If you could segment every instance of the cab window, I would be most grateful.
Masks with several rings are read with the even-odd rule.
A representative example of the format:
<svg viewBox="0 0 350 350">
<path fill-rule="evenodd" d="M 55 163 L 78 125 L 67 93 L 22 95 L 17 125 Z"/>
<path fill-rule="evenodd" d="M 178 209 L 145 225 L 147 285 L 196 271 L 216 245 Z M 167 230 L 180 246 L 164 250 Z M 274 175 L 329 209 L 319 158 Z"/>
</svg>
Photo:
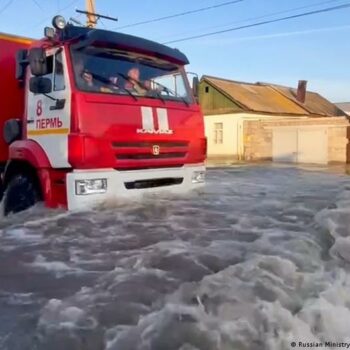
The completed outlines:
<svg viewBox="0 0 350 350">
<path fill-rule="evenodd" d="M 51 80 L 52 84 L 52 91 L 61 91 L 65 89 L 64 69 L 63 60 L 63 56 L 61 52 L 60 52 L 55 55 L 48 56 L 47 59 L 48 69 L 48 73 L 44 77 L 48 78 Z"/>
<path fill-rule="evenodd" d="M 59 53 L 55 55 L 54 74 L 54 79 L 53 90 L 56 91 L 60 91 L 65 89 L 64 70 L 63 61 L 63 57 L 62 53 Z"/>
</svg>

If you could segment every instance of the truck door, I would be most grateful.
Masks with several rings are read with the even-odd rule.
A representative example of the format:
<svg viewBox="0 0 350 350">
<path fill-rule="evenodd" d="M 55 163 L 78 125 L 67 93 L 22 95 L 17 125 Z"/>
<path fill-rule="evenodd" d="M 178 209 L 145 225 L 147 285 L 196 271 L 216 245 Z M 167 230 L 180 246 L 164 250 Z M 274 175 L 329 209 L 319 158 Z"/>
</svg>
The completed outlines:
<svg viewBox="0 0 350 350">
<path fill-rule="evenodd" d="M 68 160 L 68 135 L 70 131 L 70 114 L 71 96 L 65 53 L 63 49 L 50 49 L 45 53 L 48 61 L 49 71 L 44 77 L 49 78 L 52 83 L 52 88 L 50 93 L 46 94 L 33 93 L 27 88 L 27 138 L 33 140 L 39 144 L 46 153 L 53 168 L 63 168 L 70 167 Z"/>
</svg>

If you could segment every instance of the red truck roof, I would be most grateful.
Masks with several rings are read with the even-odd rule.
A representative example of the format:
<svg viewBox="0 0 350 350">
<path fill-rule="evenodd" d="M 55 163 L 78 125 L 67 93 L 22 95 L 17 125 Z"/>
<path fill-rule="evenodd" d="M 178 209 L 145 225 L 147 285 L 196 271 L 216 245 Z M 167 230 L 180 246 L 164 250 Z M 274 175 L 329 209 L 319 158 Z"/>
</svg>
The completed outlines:
<svg viewBox="0 0 350 350">
<path fill-rule="evenodd" d="M 0 117 L 0 163 L 6 162 L 8 157 L 8 146 L 5 142 L 2 133 L 4 122 L 9 119 L 14 118 L 21 118 L 22 120 L 24 105 L 24 90 L 16 79 L 16 54 L 18 50 L 28 48 L 33 39 L 11 35 L 3 33 L 0 33 L 0 112 L 1 110 Z"/>
<path fill-rule="evenodd" d="M 105 30 L 71 26 L 67 26 L 63 33 L 63 37 L 67 40 L 76 41 L 73 48 L 78 49 L 86 46 L 95 45 L 105 47 L 117 48 L 135 52 L 142 53 L 167 60 L 176 64 L 185 65 L 189 63 L 188 59 L 185 54 L 177 49 L 146 39 L 128 34 L 121 33 Z"/>
</svg>

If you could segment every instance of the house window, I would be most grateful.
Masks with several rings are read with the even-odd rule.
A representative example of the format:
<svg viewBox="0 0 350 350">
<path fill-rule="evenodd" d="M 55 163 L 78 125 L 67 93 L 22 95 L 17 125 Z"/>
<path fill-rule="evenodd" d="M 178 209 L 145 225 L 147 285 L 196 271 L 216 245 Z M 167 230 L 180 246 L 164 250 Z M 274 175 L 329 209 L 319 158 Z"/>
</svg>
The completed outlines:
<svg viewBox="0 0 350 350">
<path fill-rule="evenodd" d="M 209 86 L 206 86 L 205 89 L 205 93 L 209 93 Z"/>
<path fill-rule="evenodd" d="M 217 144 L 222 144 L 223 142 L 223 123 L 214 123 L 214 143 Z"/>
</svg>

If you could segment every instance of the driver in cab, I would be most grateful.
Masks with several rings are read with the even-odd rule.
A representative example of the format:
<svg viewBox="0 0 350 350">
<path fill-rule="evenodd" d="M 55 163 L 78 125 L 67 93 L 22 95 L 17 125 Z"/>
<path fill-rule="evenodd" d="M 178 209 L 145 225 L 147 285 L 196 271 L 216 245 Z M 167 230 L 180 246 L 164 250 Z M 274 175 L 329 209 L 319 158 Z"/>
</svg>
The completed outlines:
<svg viewBox="0 0 350 350">
<path fill-rule="evenodd" d="M 128 70 L 126 75 L 119 73 L 119 74 L 122 79 L 118 77 L 112 77 L 109 79 L 111 88 L 104 87 L 103 90 L 105 92 L 112 92 L 120 89 L 123 90 L 127 90 L 132 93 L 134 92 L 138 95 L 145 96 L 151 89 L 151 85 L 150 81 L 140 81 L 140 71 L 138 67 L 133 67 Z"/>
<path fill-rule="evenodd" d="M 76 75 L 77 85 L 84 90 L 99 92 L 110 93 L 117 92 L 119 89 L 134 92 L 138 95 L 145 96 L 148 92 L 152 90 L 150 81 L 140 81 L 140 71 L 138 67 L 133 67 L 129 69 L 126 76 L 119 74 L 124 78 L 125 82 L 121 82 L 122 86 L 119 85 L 119 77 L 112 77 L 104 79 L 97 74 L 91 72 L 87 69 L 87 65 L 83 57 L 79 56 L 74 64 L 75 68 Z"/>
</svg>

